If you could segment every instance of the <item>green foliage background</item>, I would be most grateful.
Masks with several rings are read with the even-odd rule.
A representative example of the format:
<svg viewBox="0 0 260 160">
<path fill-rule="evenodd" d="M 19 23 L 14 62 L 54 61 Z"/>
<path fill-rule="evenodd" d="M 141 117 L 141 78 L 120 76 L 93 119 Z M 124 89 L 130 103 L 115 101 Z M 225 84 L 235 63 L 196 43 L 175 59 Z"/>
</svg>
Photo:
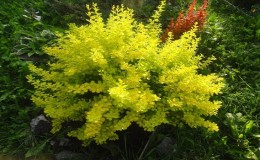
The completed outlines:
<svg viewBox="0 0 260 160">
<path fill-rule="evenodd" d="M 24 77 L 28 72 L 27 64 L 18 57 L 14 55 L 16 49 L 15 48 L 19 43 L 22 36 L 24 30 L 30 33 L 30 29 L 32 29 L 31 21 L 21 15 L 25 14 L 22 7 L 21 9 L 19 5 L 24 5 L 27 3 L 21 4 L 17 2 L 11 3 L 6 2 L 1 6 L 0 17 L 0 37 L 1 41 L 0 48 L 1 57 L 0 62 L 0 75 L 1 73 L 0 82 L 0 106 L 1 104 L 0 112 L 1 120 L 0 125 L 1 127 L 0 132 L 1 138 L 0 147 L 2 152 L 9 151 L 13 150 L 14 145 L 19 151 L 19 145 L 20 145 L 18 141 L 26 137 L 26 129 L 30 120 L 30 115 L 35 109 L 31 106 L 30 102 L 31 88 L 27 83 Z"/>
</svg>

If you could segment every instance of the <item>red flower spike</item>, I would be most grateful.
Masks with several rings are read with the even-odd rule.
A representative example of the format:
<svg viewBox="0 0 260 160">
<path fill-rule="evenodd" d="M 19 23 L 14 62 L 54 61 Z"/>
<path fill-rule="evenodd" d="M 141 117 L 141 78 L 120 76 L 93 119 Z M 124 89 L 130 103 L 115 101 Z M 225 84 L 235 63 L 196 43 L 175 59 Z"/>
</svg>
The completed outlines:
<svg viewBox="0 0 260 160">
<path fill-rule="evenodd" d="M 208 0 L 204 0 L 204 3 L 196 12 L 195 7 L 197 0 L 194 0 L 190 5 L 187 12 L 186 17 L 182 12 L 182 11 L 180 12 L 178 17 L 177 18 L 176 22 L 175 24 L 173 19 L 172 19 L 169 24 L 168 27 L 163 34 L 161 38 L 163 42 L 167 40 L 168 36 L 168 33 L 171 32 L 173 33 L 174 39 L 179 39 L 181 35 L 185 32 L 189 31 L 194 25 L 197 21 L 198 25 L 198 30 L 201 31 L 205 23 L 206 17 L 206 11 L 208 3 Z"/>
</svg>

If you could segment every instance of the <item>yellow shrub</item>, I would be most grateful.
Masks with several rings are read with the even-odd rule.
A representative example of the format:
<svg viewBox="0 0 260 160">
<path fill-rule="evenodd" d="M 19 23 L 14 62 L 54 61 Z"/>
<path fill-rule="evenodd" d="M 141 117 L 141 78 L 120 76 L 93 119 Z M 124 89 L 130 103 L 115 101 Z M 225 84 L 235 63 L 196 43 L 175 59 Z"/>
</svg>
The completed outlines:
<svg viewBox="0 0 260 160">
<path fill-rule="evenodd" d="M 221 78 L 214 74 L 206 75 L 198 74 L 197 70 L 201 67 L 200 56 L 194 55 L 199 39 L 195 36 L 196 27 L 186 33 L 178 40 L 173 41 L 169 38 L 166 43 L 162 43 L 160 39 L 161 32 L 159 18 L 165 4 L 164 0 L 147 25 L 134 20 L 132 10 L 122 7 L 114 7 L 106 23 L 105 24 L 95 4 L 92 8 L 87 6 L 90 25 L 78 26 L 71 24 L 65 35 L 60 35 L 58 42 L 55 46 L 45 48 L 45 52 L 53 58 L 46 70 L 30 64 L 31 75 L 27 75 L 29 82 L 34 85 L 36 91 L 32 98 L 33 102 L 38 106 L 43 107 L 45 112 L 52 120 L 53 127 L 52 132 L 56 132 L 60 130 L 64 122 L 79 121 L 85 124 L 68 134 L 86 142 L 94 140 L 99 144 L 119 138 L 115 132 L 127 129 L 134 122 L 148 131 L 153 131 L 156 126 L 163 124 L 180 125 L 184 123 L 192 127 L 205 127 L 213 131 L 218 131 L 217 125 L 204 119 L 207 116 L 215 115 L 220 106 L 220 101 L 210 101 L 211 96 L 219 93 L 223 85 Z"/>
</svg>

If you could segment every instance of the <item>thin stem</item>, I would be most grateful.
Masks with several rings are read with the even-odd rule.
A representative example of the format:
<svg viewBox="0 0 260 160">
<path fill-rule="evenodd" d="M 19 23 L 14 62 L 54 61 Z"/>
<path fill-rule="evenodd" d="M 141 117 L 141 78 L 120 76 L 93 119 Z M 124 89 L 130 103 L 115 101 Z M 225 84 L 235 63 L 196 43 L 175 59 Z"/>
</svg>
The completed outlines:
<svg viewBox="0 0 260 160">
<path fill-rule="evenodd" d="M 245 15 L 249 17 L 253 17 L 252 16 L 243 11 L 233 4 L 227 0 L 224 0 L 224 2 L 225 2 L 229 5 L 233 7 L 233 8 L 239 12 L 240 12 Z"/>
<path fill-rule="evenodd" d="M 155 129 L 149 138 L 143 150 L 142 151 L 141 155 L 138 157 L 138 160 L 142 160 L 144 154 L 150 142 L 156 131 L 156 129 Z"/>
</svg>

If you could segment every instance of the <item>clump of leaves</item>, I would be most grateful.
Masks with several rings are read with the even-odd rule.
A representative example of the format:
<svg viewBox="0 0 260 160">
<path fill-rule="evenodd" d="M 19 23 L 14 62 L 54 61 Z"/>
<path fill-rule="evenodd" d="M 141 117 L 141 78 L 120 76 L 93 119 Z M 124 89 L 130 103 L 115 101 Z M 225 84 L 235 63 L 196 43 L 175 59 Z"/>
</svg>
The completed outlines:
<svg viewBox="0 0 260 160">
<path fill-rule="evenodd" d="M 185 32 L 189 31 L 195 24 L 197 21 L 198 25 L 198 31 L 202 29 L 206 19 L 206 12 L 208 1 L 209 0 L 204 0 L 204 2 L 203 4 L 197 11 L 195 10 L 196 0 L 194 0 L 190 5 L 186 17 L 181 10 L 175 23 L 173 18 L 170 22 L 168 26 L 168 27 L 165 31 L 162 36 L 162 40 L 165 41 L 168 37 L 168 35 L 170 31 L 173 35 L 175 39 L 179 39 L 181 35 Z"/>
<path fill-rule="evenodd" d="M 211 131 L 218 131 L 218 125 L 204 118 L 216 114 L 221 105 L 220 101 L 211 100 L 212 95 L 220 94 L 223 86 L 223 79 L 215 74 L 203 75 L 198 73 L 198 69 L 204 66 L 200 56 L 195 54 L 199 40 L 196 36 L 197 26 L 193 27 L 190 31 L 183 34 L 180 39 L 174 41 L 170 38 L 163 44 L 160 38 L 161 32 L 159 18 L 166 2 L 163 1 L 147 24 L 139 23 L 133 18 L 133 10 L 122 7 L 114 7 L 106 23 L 104 23 L 96 4 L 92 8 L 88 7 L 89 25 L 78 26 L 72 24 L 65 35 L 61 35 L 56 45 L 45 48 L 46 53 L 54 58 L 45 69 L 30 64 L 31 73 L 28 77 L 29 82 L 37 89 L 32 99 L 37 106 L 43 107 L 46 114 L 52 118 L 53 127 L 52 132 L 59 132 L 65 122 L 79 122 L 80 126 L 68 133 L 87 143 L 94 140 L 98 144 L 104 143 L 108 140 L 118 139 L 117 131 L 125 130 L 134 122 L 147 131 L 152 131 L 161 124 L 167 124 L 180 126 L 186 124 L 193 128 L 204 127 Z"/>
<path fill-rule="evenodd" d="M 40 112 L 38 108 L 33 107 L 30 98 L 32 89 L 31 85 L 27 82 L 26 77 L 29 71 L 28 68 L 28 64 L 26 60 L 36 60 L 35 56 L 40 57 L 43 53 L 40 46 L 49 42 L 53 37 L 52 31 L 48 30 L 49 26 L 42 23 L 40 14 L 37 9 L 39 6 L 43 5 L 41 0 L 32 1 L 28 0 L 20 1 L 14 0 L 12 1 L 3 1 L 0 7 L 0 42 L 1 40 L 0 49 L 0 85 L 0 117 L 1 121 L 0 124 L 0 153 L 16 153 L 25 152 L 32 145 L 24 143 L 29 136 L 30 138 L 29 125 L 30 121 L 36 114 Z"/>
</svg>

